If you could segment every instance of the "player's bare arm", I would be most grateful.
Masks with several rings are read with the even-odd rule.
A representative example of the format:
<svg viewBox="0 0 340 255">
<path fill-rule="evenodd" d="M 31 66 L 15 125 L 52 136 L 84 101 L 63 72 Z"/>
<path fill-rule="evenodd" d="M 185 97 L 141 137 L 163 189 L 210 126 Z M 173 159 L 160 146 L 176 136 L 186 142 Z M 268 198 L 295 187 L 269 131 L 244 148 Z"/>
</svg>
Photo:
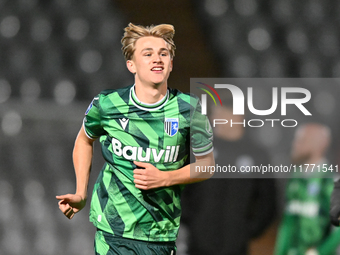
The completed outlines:
<svg viewBox="0 0 340 255">
<path fill-rule="evenodd" d="M 176 185 L 181 184 L 188 184 L 196 182 L 203 181 L 210 178 L 212 175 L 211 173 L 197 172 L 193 177 L 193 172 L 190 172 L 190 168 L 197 166 L 214 166 L 215 164 L 213 153 L 212 151 L 206 155 L 202 156 L 196 156 L 196 162 L 185 166 L 177 170 L 171 171 L 162 171 L 158 169 L 149 163 L 141 162 L 134 161 L 137 167 L 141 167 L 134 170 L 134 178 L 135 186 L 140 189 L 146 190 L 160 187 L 164 187 Z"/>
<path fill-rule="evenodd" d="M 77 188 L 75 194 L 68 194 L 55 197 L 59 200 L 59 208 L 64 214 L 67 218 L 72 219 L 75 214 L 85 207 L 87 196 L 87 191 L 90 173 L 92 161 L 93 151 L 93 144 L 94 140 L 90 138 L 86 135 L 83 126 L 79 132 L 75 142 L 73 153 L 73 162 L 75 171 Z"/>
</svg>

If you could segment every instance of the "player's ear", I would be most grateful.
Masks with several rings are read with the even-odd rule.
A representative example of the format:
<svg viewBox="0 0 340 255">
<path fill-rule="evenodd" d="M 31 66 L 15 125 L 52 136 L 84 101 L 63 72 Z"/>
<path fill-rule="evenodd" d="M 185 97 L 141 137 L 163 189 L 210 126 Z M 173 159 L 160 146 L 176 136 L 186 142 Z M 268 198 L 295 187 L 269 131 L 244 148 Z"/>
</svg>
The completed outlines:
<svg viewBox="0 0 340 255">
<path fill-rule="evenodd" d="M 171 59 L 170 66 L 170 73 L 172 71 L 173 67 L 173 59 Z"/>
<path fill-rule="evenodd" d="M 129 71 L 134 74 L 136 73 L 136 71 L 134 63 L 132 60 L 127 60 L 126 64 Z"/>
</svg>

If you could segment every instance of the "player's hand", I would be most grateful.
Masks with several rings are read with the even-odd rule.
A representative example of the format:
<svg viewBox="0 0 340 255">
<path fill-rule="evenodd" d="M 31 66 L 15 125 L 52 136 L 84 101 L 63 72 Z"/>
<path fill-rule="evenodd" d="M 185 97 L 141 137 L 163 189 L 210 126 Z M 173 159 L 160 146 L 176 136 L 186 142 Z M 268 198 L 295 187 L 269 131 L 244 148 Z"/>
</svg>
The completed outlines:
<svg viewBox="0 0 340 255">
<path fill-rule="evenodd" d="M 168 177 L 167 172 L 163 171 L 161 171 L 151 164 L 150 163 L 140 162 L 134 161 L 133 163 L 139 168 L 135 169 L 133 173 L 135 187 L 145 190 L 161 187 L 167 186 Z"/>
<path fill-rule="evenodd" d="M 67 218 L 72 219 L 77 212 L 78 212 L 85 207 L 86 203 L 86 199 L 82 198 L 80 195 L 74 194 L 65 194 L 67 195 L 56 196 L 57 199 L 60 200 L 58 204 L 59 204 L 59 208 Z"/>
</svg>

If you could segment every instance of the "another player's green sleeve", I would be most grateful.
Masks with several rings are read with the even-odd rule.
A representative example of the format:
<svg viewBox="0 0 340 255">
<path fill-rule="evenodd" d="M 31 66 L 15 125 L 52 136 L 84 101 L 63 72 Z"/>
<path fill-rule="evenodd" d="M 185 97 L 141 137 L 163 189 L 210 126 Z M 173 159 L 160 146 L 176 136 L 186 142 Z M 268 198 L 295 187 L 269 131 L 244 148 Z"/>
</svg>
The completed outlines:
<svg viewBox="0 0 340 255">
<path fill-rule="evenodd" d="M 209 121 L 206 115 L 201 114 L 201 105 L 197 98 L 196 100 L 195 108 L 192 111 L 190 123 L 191 145 L 192 150 L 194 155 L 197 156 L 205 155 L 213 150 L 213 142 L 212 144 L 213 136 L 212 129 Z M 196 99 L 191 99 L 194 100 Z"/>
<path fill-rule="evenodd" d="M 336 252 L 336 250 L 340 243 L 340 229 L 338 228 L 334 228 L 336 229 L 333 229 L 322 243 L 316 247 L 320 255 L 334 255 Z M 333 183 L 333 179 L 327 179 L 323 186 L 325 201 L 327 201 L 327 208 L 331 207 L 330 206 L 331 200 L 334 204 L 334 197 L 330 198 L 335 194 L 331 192 L 334 190 L 333 189 L 339 188 L 338 183 L 337 185 Z"/>
<path fill-rule="evenodd" d="M 335 252 L 340 243 L 340 229 L 336 229 L 335 231 L 331 232 L 331 233 L 325 241 L 320 245 L 317 248 L 319 255 L 331 255 L 335 254 Z"/>
<path fill-rule="evenodd" d="M 276 240 L 274 255 L 287 255 L 289 247 L 291 247 L 290 240 L 291 242 L 291 236 L 294 230 L 294 216 L 286 214 L 285 214 L 282 221 L 280 226 L 279 229 Z"/>
<path fill-rule="evenodd" d="M 100 95 L 97 95 L 92 101 L 87 110 L 85 114 L 84 122 L 84 126 L 86 134 L 91 138 L 97 138 L 104 134 L 105 132 L 101 124 L 100 105 L 99 101 L 100 99 Z"/>
</svg>

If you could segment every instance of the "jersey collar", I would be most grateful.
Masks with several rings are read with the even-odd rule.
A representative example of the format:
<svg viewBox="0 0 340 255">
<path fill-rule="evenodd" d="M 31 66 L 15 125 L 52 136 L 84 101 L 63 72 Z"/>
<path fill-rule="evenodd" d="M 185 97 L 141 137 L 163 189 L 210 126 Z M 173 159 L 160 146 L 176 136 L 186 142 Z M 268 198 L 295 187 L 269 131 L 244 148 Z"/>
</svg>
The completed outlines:
<svg viewBox="0 0 340 255">
<path fill-rule="evenodd" d="M 133 85 L 130 90 L 130 99 L 135 106 L 143 110 L 150 111 L 157 110 L 163 107 L 167 102 L 169 98 L 169 90 L 167 90 L 167 92 L 165 96 L 160 100 L 157 102 L 153 104 L 149 104 L 141 102 L 137 97 L 135 91 L 135 85 Z"/>
</svg>

